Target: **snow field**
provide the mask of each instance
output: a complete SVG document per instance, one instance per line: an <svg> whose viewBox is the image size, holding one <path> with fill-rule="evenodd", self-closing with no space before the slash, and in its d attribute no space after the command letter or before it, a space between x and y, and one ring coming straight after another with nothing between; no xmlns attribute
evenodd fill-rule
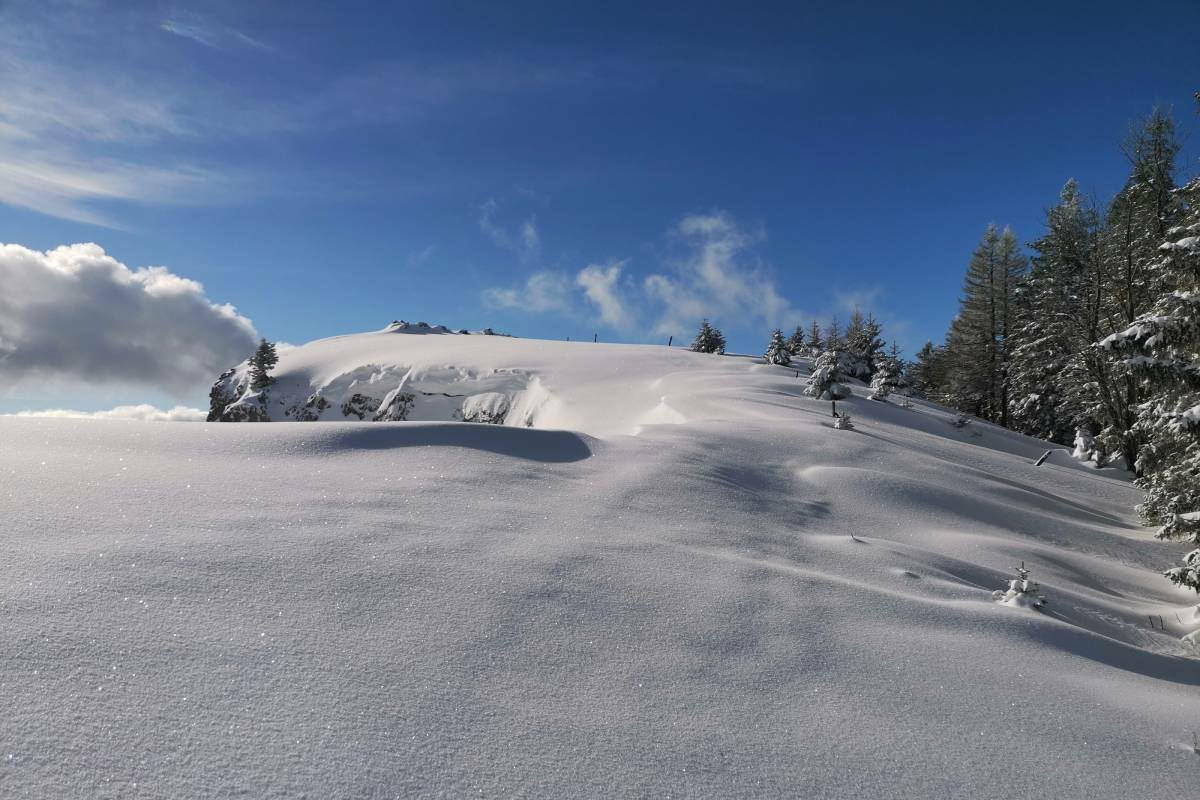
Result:
<svg viewBox="0 0 1200 800"><path fill-rule="evenodd" d="M1200 672L1180 637L1200 627L1188 596L1157 574L1180 549L1153 540L1130 516L1137 494L1118 473L1086 467L1060 453L1034 468L1045 444L980 423L955 430L950 412L917 400L912 410L868 400L864 386L843 403L856 429L834 431L827 404L802 396L807 361L791 369L653 347L524 341L499 337L360 334L281 351L279 393L301 393L363 368L403 365L415 375L521 375L521 387L487 388L510 398L536 384L545 395L529 418L535 427L438 422L167 426L63 419L0 418L0 502L6 567L0 579L0 689L7 715L0 731L0 786L5 797L787 797L856 798L1031 797L1162 798L1191 796L1200 762L1189 750L1200 713ZM1050 602L1044 613L992 602L1023 560ZM1146 615L1162 615L1167 631L1150 628Z"/></svg>

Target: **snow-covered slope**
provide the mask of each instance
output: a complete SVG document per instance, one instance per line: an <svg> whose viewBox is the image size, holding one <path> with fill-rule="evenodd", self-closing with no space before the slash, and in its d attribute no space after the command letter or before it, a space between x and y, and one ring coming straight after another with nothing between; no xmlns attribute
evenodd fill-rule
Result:
<svg viewBox="0 0 1200 800"><path fill-rule="evenodd" d="M422 422L244 425L166 425L50 419L0 418L0 514L5 522L4 579L0 587L0 685L5 707L0 779L3 797L757 797L868 798L1025 797L1174 798L1194 795L1200 760L1190 749L1200 718L1200 665L1179 639L1199 626L1190 597L1157 574L1179 551L1155 540L1129 514L1137 493L1119 474L1091 469L1058 452L1035 468L1045 444L977 422L959 431L947 411L918 401L912 410L855 396L838 404L854 416L855 430L833 430L828 405L802 396L805 365L792 369L665 348L534 341L485 336L373 334L334 338L283 351L268 403L329 391L336 401L406 386L428 394L505 396L505 425ZM1043 612L992 601L1023 560L1050 603ZM451 419L455 407L428 403L427 417Z"/></svg>

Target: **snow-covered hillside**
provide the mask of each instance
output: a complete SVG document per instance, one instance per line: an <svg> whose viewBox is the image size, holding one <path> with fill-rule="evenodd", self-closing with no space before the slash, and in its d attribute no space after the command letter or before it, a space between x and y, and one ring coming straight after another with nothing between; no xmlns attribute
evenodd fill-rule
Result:
<svg viewBox="0 0 1200 800"><path fill-rule="evenodd" d="M1131 518L1137 493L1119 473L1084 466L1061 451L1034 467L1046 444L977 422L959 430L948 411L916 400L912 409L868 400L863 386L844 402L856 429L834 430L828 404L802 396L807 361L792 369L659 347L537 341L450 333L416 336L384 330L283 350L266 408L275 420L321 394L330 420L357 394L368 418L401 393L413 394L410 422L234 425L0 418L0 511L5 522L4 581L0 588L0 686L5 706L0 773L3 797L444 797L1179 798L1195 794L1200 758L1190 751L1200 718L1200 665L1181 638L1199 627L1191 596L1158 575L1180 550L1155 540ZM1049 601L1043 611L993 601L1023 561ZM463 424L481 408L504 425Z"/></svg>

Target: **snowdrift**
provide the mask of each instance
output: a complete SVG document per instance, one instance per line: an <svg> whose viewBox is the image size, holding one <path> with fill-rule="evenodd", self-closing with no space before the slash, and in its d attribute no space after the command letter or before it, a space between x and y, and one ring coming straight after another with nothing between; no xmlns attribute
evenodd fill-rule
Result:
<svg viewBox="0 0 1200 800"><path fill-rule="evenodd" d="M1156 541L1130 515L1138 494L1120 472L1084 466L1062 449L1035 467L1047 444L976 422L959 430L947 410L917 400L912 409L866 399L863 386L837 405L854 416L855 430L834 430L828 404L803 396L808 361L791 368L667 348L521 340L495 336L382 332L329 339L284 351L265 406L276 420L316 393L327 399L318 424L169 425L53 419L0 418L6 568L0 588L0 681L7 703L0 783L11 797L719 797L724 798L1191 797L1200 763L1190 749L1200 712L1200 663L1185 637L1200 628L1192 597L1158 575L1183 549ZM407 422L362 422L340 409L347 402L371 418L394 391L414 395ZM1023 562L1047 604L994 602ZM454 422L487 412L495 425Z"/></svg>
<svg viewBox="0 0 1200 800"><path fill-rule="evenodd" d="M685 422L685 416L665 403L664 394L671 386L671 375L713 366L706 356L675 348L532 340L451 330L443 326L397 322L380 331L336 337L281 351L274 384L263 394L251 391L246 361L222 375L211 390L210 421L459 421L542 428L567 428L600 436L636 432L641 425Z"/></svg>

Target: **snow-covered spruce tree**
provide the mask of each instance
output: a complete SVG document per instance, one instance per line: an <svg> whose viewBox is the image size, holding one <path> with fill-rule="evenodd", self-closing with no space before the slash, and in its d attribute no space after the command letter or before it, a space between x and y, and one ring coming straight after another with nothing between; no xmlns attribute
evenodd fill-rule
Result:
<svg viewBox="0 0 1200 800"><path fill-rule="evenodd" d="M1098 218L1094 210L1087 207L1074 180L1069 180L1060 193L1059 203L1046 212L1046 233L1030 245L1035 252L1031 271L1019 283L1016 293L1016 320L1011 357L1010 377L1012 385L1010 409L1011 427L1026 434L1064 444L1071 443L1075 428L1085 424L1089 407L1094 405L1086 361L1088 349L1097 338L1095 295Z"/></svg>
<svg viewBox="0 0 1200 800"><path fill-rule="evenodd" d="M795 329L787 341L787 347L790 354L798 357L803 355L803 348L805 343L804 338L804 332L801 326L797 325Z"/></svg>
<svg viewBox="0 0 1200 800"><path fill-rule="evenodd" d="M1073 443L1074 447L1072 457L1085 462L1099 461L1100 457L1095 439L1094 432L1089 428L1084 426L1076 429L1076 435Z"/></svg>
<svg viewBox="0 0 1200 800"><path fill-rule="evenodd" d="M844 349L844 343L838 319L835 315L831 320L825 331L824 340L824 348L822 352Z"/></svg>
<svg viewBox="0 0 1200 800"><path fill-rule="evenodd" d="M720 354L724 354L726 344L725 339L719 330L711 326L708 320L704 319L698 332L690 348L693 352Z"/></svg>
<svg viewBox="0 0 1200 800"><path fill-rule="evenodd" d="M1168 274L1161 269L1159 247L1169 239L1167 231L1180 224L1183 207L1174 185L1175 157L1179 149L1171 117L1157 108L1130 136L1123 147L1132 167L1128 180L1109 206L1100 241L1101 337L1131 329L1171 287L1165 283ZM1145 426L1139 424L1139 408L1145 400L1144 376L1134 376L1126 359L1118 348L1104 346L1091 349L1087 367L1098 398L1091 414L1104 425L1098 437L1105 452L1122 454L1127 468L1137 473Z"/></svg>
<svg viewBox="0 0 1200 800"><path fill-rule="evenodd" d="M900 372L898 361L888 358L882 359L872 378L870 400L885 401L890 394L899 388Z"/></svg>
<svg viewBox="0 0 1200 800"><path fill-rule="evenodd" d="M250 360L249 374L250 378L250 386L253 391L260 392L266 389L274 382L274 378L270 376L270 370L274 368L278 361L275 344L264 339L260 342Z"/></svg>
<svg viewBox="0 0 1200 800"><path fill-rule="evenodd" d="M776 328L773 332L764 356L765 363L783 366L788 366L791 362L791 352L788 346L787 342L784 338L780 329Z"/></svg>
<svg viewBox="0 0 1200 800"><path fill-rule="evenodd" d="M886 367L881 367L874 376L870 385L871 391L869 398L873 400L885 402L890 393L888 385L888 376Z"/></svg>
<svg viewBox="0 0 1200 800"><path fill-rule="evenodd" d="M910 388L907 373L909 365L901 355L902 351L897 343L893 340L888 354L884 359L890 367L892 378L889 388L893 392L908 395Z"/></svg>
<svg viewBox="0 0 1200 800"><path fill-rule="evenodd" d="M1007 589L993 592L993 600L1014 607L1038 609L1044 607L1047 601L1038 584L1029 580L1030 571L1023 565L1015 568L1018 574L1018 578L1009 580Z"/></svg>
<svg viewBox="0 0 1200 800"><path fill-rule="evenodd" d="M819 323L814 318L810 326L807 343L810 355L815 358L820 355L824 348L824 341Z"/></svg>
<svg viewBox="0 0 1200 800"><path fill-rule="evenodd" d="M884 342L880 337L881 327L871 314L864 318L856 308L846 332L846 351L848 358L848 371L851 376L869 382L878 367L878 363L883 352Z"/></svg>
<svg viewBox="0 0 1200 800"><path fill-rule="evenodd" d="M1186 210L1180 225L1168 229L1157 258L1149 266L1147 280L1162 289L1152 306L1126 329L1105 339L1100 347L1123 357L1124 365L1137 380L1141 398L1132 430L1141 442L1137 464L1140 476L1138 483L1148 493L1139 510L1146 521L1160 526L1160 538L1181 539L1200 546L1200 178L1177 193ZM1184 566L1166 572L1172 581L1200 592L1200 548L1187 556Z"/></svg>
<svg viewBox="0 0 1200 800"><path fill-rule="evenodd" d="M805 395L821 400L836 401L850 396L851 392L848 386L844 385L845 377L840 367L841 358L839 352L835 350L827 350L816 359L812 372L808 379L805 391Z"/></svg>

